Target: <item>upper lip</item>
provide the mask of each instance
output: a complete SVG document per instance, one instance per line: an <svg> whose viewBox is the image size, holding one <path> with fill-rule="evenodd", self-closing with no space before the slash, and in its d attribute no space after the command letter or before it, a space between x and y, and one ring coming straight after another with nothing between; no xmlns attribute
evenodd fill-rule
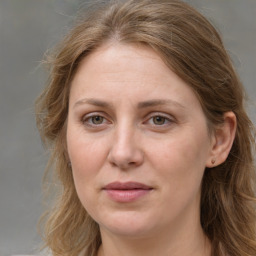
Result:
<svg viewBox="0 0 256 256"><path fill-rule="evenodd" d="M153 188L145 184L137 182L112 182L105 186L104 189L109 190L131 190L136 189L149 190Z"/></svg>

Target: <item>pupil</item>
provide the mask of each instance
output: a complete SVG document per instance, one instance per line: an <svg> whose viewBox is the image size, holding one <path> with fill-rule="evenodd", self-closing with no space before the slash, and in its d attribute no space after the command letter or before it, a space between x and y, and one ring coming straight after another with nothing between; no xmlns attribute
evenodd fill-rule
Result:
<svg viewBox="0 0 256 256"><path fill-rule="evenodd" d="M165 120L165 118L158 116L156 117L154 117L154 123L158 125L164 124Z"/></svg>
<svg viewBox="0 0 256 256"><path fill-rule="evenodd" d="M92 122L95 124L101 124L103 120L104 119L100 116L96 116L92 118Z"/></svg>

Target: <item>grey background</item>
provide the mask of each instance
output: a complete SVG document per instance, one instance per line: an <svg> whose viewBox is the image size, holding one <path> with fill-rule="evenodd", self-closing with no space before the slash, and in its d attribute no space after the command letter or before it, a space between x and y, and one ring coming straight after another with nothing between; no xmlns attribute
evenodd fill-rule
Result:
<svg viewBox="0 0 256 256"><path fill-rule="evenodd" d="M47 157L42 146L36 129L34 117L34 100L42 89L46 80L47 74L40 65L45 51L54 46L68 29L79 6L86 1L79 0L43 0L39 1L31 0L0 0L0 142L0 231L0 256L5 256L13 254L20 254L33 253L38 246L40 241L36 228L38 219L43 210L42 203L41 181ZM221 33L227 48L231 55L234 63L250 97L250 104L248 108L250 115L255 123L256 84L256 0L192 0L188 2L197 8L212 21Z"/></svg>

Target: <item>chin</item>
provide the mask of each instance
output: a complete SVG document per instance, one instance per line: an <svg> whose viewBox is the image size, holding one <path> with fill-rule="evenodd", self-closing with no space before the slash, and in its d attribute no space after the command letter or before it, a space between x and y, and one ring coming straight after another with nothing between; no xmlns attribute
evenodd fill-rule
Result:
<svg viewBox="0 0 256 256"><path fill-rule="evenodd" d="M141 237L147 236L152 232L154 232L153 221L151 221L145 216L140 216L135 212L128 212L130 213L120 214L116 214L110 218L107 218L100 222L98 222L100 226L101 231L106 230L111 233L120 236L130 237L135 239Z"/></svg>

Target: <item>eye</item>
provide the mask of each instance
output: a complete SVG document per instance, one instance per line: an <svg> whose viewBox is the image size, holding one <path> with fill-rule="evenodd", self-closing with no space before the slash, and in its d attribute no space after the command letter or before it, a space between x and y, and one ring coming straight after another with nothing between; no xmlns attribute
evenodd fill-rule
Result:
<svg viewBox="0 0 256 256"><path fill-rule="evenodd" d="M153 119L152 120L155 125L164 125L166 122L167 120L168 119L162 116L155 116L151 118Z"/></svg>
<svg viewBox="0 0 256 256"><path fill-rule="evenodd" d="M93 124L98 125L103 123L104 122L104 118L101 116L93 116L89 118L90 122Z"/></svg>
<svg viewBox="0 0 256 256"><path fill-rule="evenodd" d="M109 122L106 118L101 115L95 114L88 114L90 115L85 115L82 119L82 123L87 126L90 127L101 127L101 126L109 123Z"/></svg>
<svg viewBox="0 0 256 256"><path fill-rule="evenodd" d="M151 128L157 128L162 129L167 128L174 123L174 118L168 114L162 113L151 113L151 114L144 123L145 124L147 124L151 126Z"/></svg>

